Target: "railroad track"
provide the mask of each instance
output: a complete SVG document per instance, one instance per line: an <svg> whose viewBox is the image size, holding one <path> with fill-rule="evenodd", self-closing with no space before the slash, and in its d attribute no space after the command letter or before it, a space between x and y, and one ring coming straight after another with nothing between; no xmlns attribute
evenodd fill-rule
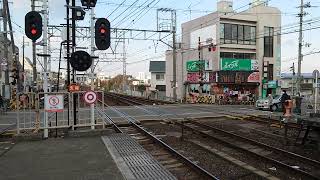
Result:
<svg viewBox="0 0 320 180"><path fill-rule="evenodd" d="M133 96L120 94L114 93L106 93L107 96L112 97L115 99L121 99L121 101L128 101L137 105L154 105L154 104L158 105L169 104L173 104L172 102L162 101L161 100L147 99L146 98Z"/></svg>
<svg viewBox="0 0 320 180"><path fill-rule="evenodd" d="M217 108L216 107L215 111L218 111L219 114L229 116L233 118L249 121L266 124L272 124L283 125L283 123L281 123L280 119L276 119L264 117L259 116L251 114L245 113L241 113L233 111L226 111L225 109ZM301 125L296 123L290 122L288 122L287 125L288 128L296 129L300 129L301 127ZM213 110L212 108L202 107L193 106L193 108L198 109L211 111Z"/></svg>
<svg viewBox="0 0 320 180"><path fill-rule="evenodd" d="M272 165L278 170L280 169L282 172L282 177L288 177L296 179L320 179L319 168L320 170L320 162L287 151L267 145L245 137L226 131L199 122L190 121L183 123L176 123L184 128L189 130L204 137L209 141L213 141L225 145L241 154L247 154L257 159L262 160L265 164Z"/></svg>
<svg viewBox="0 0 320 180"><path fill-rule="evenodd" d="M122 112L116 108L108 106L111 110L123 117L128 121L131 126L127 127L121 127L117 126L115 122L104 112L98 109L99 114L100 113L104 116L106 121L111 124L117 133L125 133L129 135L133 138L137 140L148 152L174 175L179 179L219 179L192 161L164 142L154 135L149 132L144 128L136 123L136 119Z"/></svg>

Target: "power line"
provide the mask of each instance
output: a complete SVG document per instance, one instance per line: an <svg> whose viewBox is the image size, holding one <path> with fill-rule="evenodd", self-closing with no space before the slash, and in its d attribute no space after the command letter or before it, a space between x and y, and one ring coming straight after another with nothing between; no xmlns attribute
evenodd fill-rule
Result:
<svg viewBox="0 0 320 180"><path fill-rule="evenodd" d="M133 12L129 13L129 15L124 17L113 26L117 27L124 23L126 19L129 19L139 13L141 10L138 10L141 8L136 8ZM144 4L148 3L149 0L147 0L139 7L143 7ZM154 0L152 2L148 4L148 5L152 3ZM141 9L144 10L144 8Z"/></svg>
<svg viewBox="0 0 320 180"><path fill-rule="evenodd" d="M127 1L125 0L120 4L107 16L108 18L116 11Z"/></svg>
<svg viewBox="0 0 320 180"><path fill-rule="evenodd" d="M135 1L128 7L123 11L116 17L111 21L114 21L121 16L128 10L133 6L135 5L133 4L135 4L140 0L137 0Z"/></svg>

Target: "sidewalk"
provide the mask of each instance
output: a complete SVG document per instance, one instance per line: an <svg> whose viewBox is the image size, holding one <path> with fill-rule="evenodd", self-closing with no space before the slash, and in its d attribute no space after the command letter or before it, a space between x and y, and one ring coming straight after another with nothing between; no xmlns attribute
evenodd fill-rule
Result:
<svg viewBox="0 0 320 180"><path fill-rule="evenodd" d="M13 148L2 156L0 156L0 179L11 180L24 180L28 179L37 180L98 180L106 179L111 180L122 180L123 178L117 167L100 137L88 137L84 138L76 138L54 139L50 139L42 141L26 141L17 143Z"/></svg>

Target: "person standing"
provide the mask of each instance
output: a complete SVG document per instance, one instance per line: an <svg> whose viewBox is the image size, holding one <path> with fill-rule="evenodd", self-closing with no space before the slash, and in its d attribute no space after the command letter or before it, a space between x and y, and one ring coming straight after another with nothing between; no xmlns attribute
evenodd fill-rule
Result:
<svg viewBox="0 0 320 180"><path fill-rule="evenodd" d="M286 101L289 100L290 100L290 96L286 93L286 90L283 90L283 91L280 102L281 102L282 105L283 115L286 113L285 106Z"/></svg>
<svg viewBox="0 0 320 180"><path fill-rule="evenodd" d="M0 109L3 108L4 110L4 100L1 94L0 97Z"/></svg>
<svg viewBox="0 0 320 180"><path fill-rule="evenodd" d="M272 113L273 109L272 111L273 102L273 98L271 94L269 94L268 97L268 102L269 108Z"/></svg>
<svg viewBox="0 0 320 180"><path fill-rule="evenodd" d="M296 110L298 115L301 115L301 110L302 98L300 94L299 92L295 98L296 106Z"/></svg>

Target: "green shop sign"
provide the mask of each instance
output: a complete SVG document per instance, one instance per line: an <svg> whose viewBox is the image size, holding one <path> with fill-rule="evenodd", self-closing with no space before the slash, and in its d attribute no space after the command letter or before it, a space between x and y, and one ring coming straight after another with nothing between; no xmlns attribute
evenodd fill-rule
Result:
<svg viewBox="0 0 320 180"><path fill-rule="evenodd" d="M226 58L222 58L221 61L221 70L241 71L254 71L259 70L258 66L258 62L256 60L246 59L236 59Z"/></svg>
<svg viewBox="0 0 320 180"><path fill-rule="evenodd" d="M277 81L269 81L268 84L268 88L272 88L273 89L277 88Z"/></svg>
<svg viewBox="0 0 320 180"><path fill-rule="evenodd" d="M187 64L187 71L190 72L195 72L199 71L200 67L202 67L204 71L205 66L204 68L205 64L205 61L201 60L201 61L196 60L198 61L188 61Z"/></svg>

